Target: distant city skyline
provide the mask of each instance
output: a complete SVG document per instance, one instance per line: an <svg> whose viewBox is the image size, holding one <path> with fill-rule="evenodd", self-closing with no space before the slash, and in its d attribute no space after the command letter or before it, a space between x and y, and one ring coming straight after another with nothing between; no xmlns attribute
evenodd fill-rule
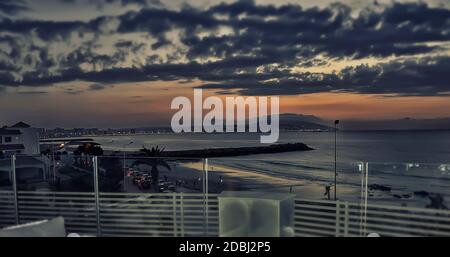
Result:
<svg viewBox="0 0 450 257"><path fill-rule="evenodd" d="M293 113L317 116L326 120L340 119L351 129L389 126L390 122L408 117L420 120L436 120L423 125L447 129L450 104L450 3L446 1L367 1L348 0L337 4L327 0L309 1L218 1L196 0L186 1L130 0L65 0L19 1L5 0L0 7L0 125L10 125L22 120L36 127L53 128L57 127L72 128L76 127L119 128L169 126L173 112L170 108L170 101L177 96L192 96L192 88L203 88L206 96L215 95L223 98L229 95L254 96L280 95L280 113Z"/></svg>
<svg viewBox="0 0 450 257"><path fill-rule="evenodd" d="M340 130L349 131L368 131L415 130L450 130L450 118L422 119L415 119L407 117L402 119L380 120L346 120L340 124ZM32 126L42 129L41 134L44 137L54 137L59 135L64 136L78 136L74 134L82 135L122 134L146 133L165 132L173 132L171 127L165 124L157 125L129 126L108 126L104 127L88 126L87 127L77 126L70 127L64 126L47 127L30 124ZM302 122L307 122L306 128L298 127L298 123L291 123L289 118L280 123L280 131L293 131L297 130L302 131L332 131L333 120L324 120L319 117L311 115L307 115L284 113L280 115L290 116L295 115L292 121ZM13 123L9 124L0 124L9 128ZM313 127L308 127L310 123Z"/></svg>

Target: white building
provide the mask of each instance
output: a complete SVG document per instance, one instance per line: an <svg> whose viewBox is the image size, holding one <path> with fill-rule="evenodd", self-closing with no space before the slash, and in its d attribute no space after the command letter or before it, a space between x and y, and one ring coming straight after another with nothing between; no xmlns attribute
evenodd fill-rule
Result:
<svg viewBox="0 0 450 257"><path fill-rule="evenodd" d="M10 127L6 127L0 128L0 150L6 156L14 154L35 155L40 154L39 141L39 133L38 129L34 128L24 122L20 122Z"/></svg>
<svg viewBox="0 0 450 257"><path fill-rule="evenodd" d="M12 126L0 128L0 187L11 183L11 160L9 157L14 154L16 155L15 165L18 182L24 184L36 183L44 181L48 178L50 170L49 161L47 157L40 155L39 138L39 130L23 122L19 122Z"/></svg>

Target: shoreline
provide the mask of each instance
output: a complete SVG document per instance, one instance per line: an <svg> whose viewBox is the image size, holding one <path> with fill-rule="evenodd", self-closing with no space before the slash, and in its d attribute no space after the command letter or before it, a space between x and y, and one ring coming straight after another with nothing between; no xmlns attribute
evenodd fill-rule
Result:
<svg viewBox="0 0 450 257"><path fill-rule="evenodd" d="M223 190L255 190L283 192L287 193L292 192L302 198L321 199L325 199L324 192L324 187L331 183L323 181L298 178L290 178L284 177L274 174L262 174L258 171L219 164L210 165L209 173L209 190L219 192ZM227 157L262 154L282 153L292 151L307 151L312 150L306 144L298 143L299 148L283 149L282 145L296 145L294 144L285 144L273 145L282 149L270 150L274 146L254 147L220 148L186 150L166 151L159 157L170 159L171 156L175 161L178 157L181 162L180 167L175 172L162 169L160 178L166 176L171 180L175 180L182 179L188 183L184 187L190 191L199 191L201 184L201 172L199 172L201 163L189 163L189 159L199 159L209 157ZM421 196L418 188L411 184L411 188L407 187L402 187L382 181L376 176L371 178L369 197L370 201L374 203L390 204L395 203L399 205L406 205L419 207L423 207L427 205L429 201L428 196ZM360 187L341 181L338 187L338 194L340 199L351 200L356 202L360 200ZM107 156L110 154L122 158L122 154L126 153L126 158L145 158L145 156L134 149L130 149L130 151L112 150L107 149L103 155ZM425 193L430 194L440 193L427 189ZM382 190L388 186L391 190ZM318 169L319 177L322 170Z"/></svg>

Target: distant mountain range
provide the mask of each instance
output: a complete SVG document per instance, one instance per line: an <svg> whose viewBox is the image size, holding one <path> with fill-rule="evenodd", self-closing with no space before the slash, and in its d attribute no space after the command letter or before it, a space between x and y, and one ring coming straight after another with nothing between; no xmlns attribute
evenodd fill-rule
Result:
<svg viewBox="0 0 450 257"><path fill-rule="evenodd" d="M418 119L406 117L408 118L384 120L349 120L343 119L337 127L341 130L359 130L363 131L378 130L450 130L450 118ZM312 115L307 115L286 113L284 114L280 114L280 129L291 130L314 130L314 129L326 131L333 131L333 120L325 120L319 117Z"/></svg>
<svg viewBox="0 0 450 257"><path fill-rule="evenodd" d="M327 122L316 116L310 115L306 115L289 113L279 114L280 130L290 130L313 131L330 131L334 129L324 124Z"/></svg>
<svg viewBox="0 0 450 257"><path fill-rule="evenodd" d="M362 120L350 119L352 120L342 119L338 127L339 130L358 131L385 130L450 130L450 118L421 119L407 118L402 119L380 120ZM309 115L289 113L284 113L279 115L280 126L280 130L307 131L333 131L333 120L326 120L313 115ZM152 129L171 131L171 127L153 127ZM247 119L247 130L249 123ZM253 119L251 122L255 122Z"/></svg>
<svg viewBox="0 0 450 257"><path fill-rule="evenodd" d="M327 121L323 120L317 116L288 113L284 113L279 115L279 126L280 130L305 131L330 131L334 129L326 125ZM162 126L164 127L145 127L135 128L138 130L152 130L167 131L171 131L171 127ZM246 119L246 131L248 131L249 124L254 123L259 121L252 119L250 121ZM226 131L226 125L223 121L224 127L224 131ZM235 132L236 130L236 123L235 125ZM269 119L269 125L270 123L270 117ZM192 128L194 123L192 122Z"/></svg>
<svg viewBox="0 0 450 257"><path fill-rule="evenodd" d="M311 115L307 115L288 113L279 114L279 126L280 130L304 131L330 131L334 129L328 126L327 126L325 121L320 118L316 116ZM258 122L253 119L249 122ZM248 122L247 120L247 124L249 124Z"/></svg>

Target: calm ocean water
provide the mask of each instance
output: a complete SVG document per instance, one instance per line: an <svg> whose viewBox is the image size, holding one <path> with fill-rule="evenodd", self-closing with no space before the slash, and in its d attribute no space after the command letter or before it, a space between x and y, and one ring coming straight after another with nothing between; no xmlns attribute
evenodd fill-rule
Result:
<svg viewBox="0 0 450 257"><path fill-rule="evenodd" d="M381 184L392 188L388 195L377 192L371 192L371 199L385 202L392 200L413 201L415 192L423 190L430 192L443 194L448 201L450 194L450 131L401 131L397 132L338 132L338 182L343 189L360 187L361 178L357 162L369 162L369 184ZM324 132L285 132L280 134L279 143L303 142L316 150L305 152L297 152L257 155L209 160L211 163L259 173L301 181L309 181L318 185L325 185L331 183L334 178L334 133ZM170 150L197 149L223 147L259 146L259 134L239 133L231 134L163 134L109 137L99 137L94 139L103 145L104 149L122 149L124 145L131 141L135 142L125 149L129 150L137 150L143 146L149 147L157 145Z"/></svg>
<svg viewBox="0 0 450 257"><path fill-rule="evenodd" d="M415 131L409 132L402 131L398 132L338 132L338 155L339 161L346 162L364 161L371 162L409 162L432 163L450 163L450 131ZM127 150L138 150L144 145L148 147L158 145L170 150L201 149L206 148L252 146L260 146L259 134L243 133L234 133L230 134L160 134L110 137L99 137L95 139L104 145L105 149L123 149L123 145L133 140L132 145L126 147ZM250 158L297 159L312 161L334 161L334 134L329 132L281 132L278 143L303 142L317 150L309 152L286 153L269 155L258 155Z"/></svg>

